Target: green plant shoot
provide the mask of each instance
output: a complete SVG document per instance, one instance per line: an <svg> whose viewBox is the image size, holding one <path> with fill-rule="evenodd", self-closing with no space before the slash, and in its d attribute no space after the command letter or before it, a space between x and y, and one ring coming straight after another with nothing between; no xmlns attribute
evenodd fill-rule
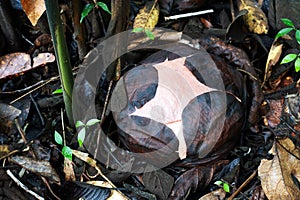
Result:
<svg viewBox="0 0 300 200"><path fill-rule="evenodd" d="M295 31L295 38L298 44L300 44L300 30L296 28L294 24L290 19L286 18L282 18L281 21L289 28L284 28L278 32L276 36L275 35L275 40L286 35L292 31ZM284 64L289 63L294 61L294 63L295 71L298 72L300 71L300 57L299 59L300 54L287 54L282 60L280 64Z"/></svg>

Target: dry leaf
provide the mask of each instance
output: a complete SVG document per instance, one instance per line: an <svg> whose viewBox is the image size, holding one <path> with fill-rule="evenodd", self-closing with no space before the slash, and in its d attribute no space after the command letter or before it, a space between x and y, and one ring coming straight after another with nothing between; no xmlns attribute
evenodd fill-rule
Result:
<svg viewBox="0 0 300 200"><path fill-rule="evenodd" d="M151 30L154 28L158 21L159 15L159 7L156 1L148 1L145 6L140 10L135 19L134 22L133 28L143 28Z"/></svg>
<svg viewBox="0 0 300 200"><path fill-rule="evenodd" d="M269 52L266 64L264 78L262 86L268 80L272 72L272 66L274 66L278 61L281 55L282 51L283 44L281 44L273 43Z"/></svg>
<svg viewBox="0 0 300 200"><path fill-rule="evenodd" d="M58 174L57 174L55 170L48 161L40 160L34 160L34 159L23 156L14 156L9 160L12 162L19 165L29 171L45 177L52 182L56 183L56 184L60 185L60 178Z"/></svg>
<svg viewBox="0 0 300 200"><path fill-rule="evenodd" d="M183 110L191 100L200 95L208 92L215 91L215 89L208 87L197 80L190 70L185 66L185 57L153 65L158 73L158 85L157 90L153 99L148 102L142 107L135 110L130 116L139 116L148 118L166 125L172 130L178 139L179 143L178 151L180 160L186 158L187 149L186 142L184 138L183 130L182 115ZM177 91L178 95L174 95L172 91Z"/></svg>
<svg viewBox="0 0 300 200"><path fill-rule="evenodd" d="M65 180L68 181L75 181L76 179L72 163L72 161L67 158L64 158L64 168L63 170L65 174Z"/></svg>
<svg viewBox="0 0 300 200"><path fill-rule="evenodd" d="M0 127L0 132L6 134L6 135L10 135L12 133L14 126L14 119L15 119L21 115L22 111L15 107L14 106L3 103L0 103L0 122L1 120Z"/></svg>
<svg viewBox="0 0 300 200"><path fill-rule="evenodd" d="M37 57L33 58L33 66L31 63L31 59L29 55L25 53L21 53L17 52L18 53L13 53L0 57L0 79L18 75L42 65L52 62L55 60L55 56L53 54L49 53L40 53Z"/></svg>
<svg viewBox="0 0 300 200"><path fill-rule="evenodd" d="M258 169L258 174L260 178L263 189L268 199L279 199L292 200L299 199L300 195L300 191L296 184L295 184L293 180L292 175L300 181L300 161L299 159L300 155L300 151L298 147L296 147L290 139L286 138L287 139L275 141L273 146L269 153L273 154L274 156L272 160L263 159Z"/></svg>
<svg viewBox="0 0 300 200"><path fill-rule="evenodd" d="M44 0L21 0L22 7L24 11L29 19L32 25L35 26L37 23L39 19L42 15L46 9L45 6Z"/></svg>
<svg viewBox="0 0 300 200"><path fill-rule="evenodd" d="M199 200L221 200L225 199L226 193L223 188L219 188L219 189L213 191L201 197Z"/></svg>
<svg viewBox="0 0 300 200"><path fill-rule="evenodd" d="M266 17L264 12L258 7L254 1L250 0L237 0L239 11L246 10L249 12L244 16L244 20L248 27L249 31L259 34L267 34L268 30L268 22L267 17Z"/></svg>
<svg viewBox="0 0 300 200"><path fill-rule="evenodd" d="M281 123L280 117L282 116L283 106L284 102L283 99L278 99L280 100L269 100L268 102L270 107L269 111L266 115L266 117L268 124L266 124L272 128L274 128Z"/></svg>

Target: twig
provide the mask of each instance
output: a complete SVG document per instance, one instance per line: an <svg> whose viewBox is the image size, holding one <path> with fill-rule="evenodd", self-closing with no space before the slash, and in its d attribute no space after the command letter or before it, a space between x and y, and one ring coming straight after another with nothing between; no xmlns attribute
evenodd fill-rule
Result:
<svg viewBox="0 0 300 200"><path fill-rule="evenodd" d="M10 102L10 104L12 104L28 95L40 88L46 85L51 82L56 80L60 78L58 77L53 77L51 78L47 81L43 83L37 87L29 91L16 99Z"/></svg>
<svg viewBox="0 0 300 200"><path fill-rule="evenodd" d="M33 103L39 117L41 121L41 125L44 126L45 124L44 118L43 117L41 113L37 103L33 97L31 93L29 95L31 99L31 100Z"/></svg>
<svg viewBox="0 0 300 200"><path fill-rule="evenodd" d="M176 19L188 17L200 15L214 12L213 9L208 9L210 10L207 10L195 12L188 13L184 14L180 14L167 17L164 17L165 21L170 20L176 20Z"/></svg>
<svg viewBox="0 0 300 200"><path fill-rule="evenodd" d="M34 192L30 190L28 190L30 189L26 186L15 177L10 170L6 170L7 175L10 176L10 177L14 182L28 193L35 197L35 198L40 200L44 200L45 199Z"/></svg>
<svg viewBox="0 0 300 200"><path fill-rule="evenodd" d="M233 200L234 197L243 190L244 187L256 176L257 172L257 170L255 170L244 182L228 199L229 200Z"/></svg>
<svg viewBox="0 0 300 200"><path fill-rule="evenodd" d="M103 110L101 115L101 119L100 120L102 121L104 117L107 107L110 94L112 86L113 80L111 80L109 84L108 90L107 93L104 104Z"/></svg>

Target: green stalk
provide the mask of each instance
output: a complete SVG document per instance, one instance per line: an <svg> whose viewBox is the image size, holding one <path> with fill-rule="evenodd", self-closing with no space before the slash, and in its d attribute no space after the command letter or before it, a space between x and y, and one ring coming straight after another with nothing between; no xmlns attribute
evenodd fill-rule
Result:
<svg viewBox="0 0 300 200"><path fill-rule="evenodd" d="M60 20L58 0L45 0L46 11L50 30L54 46L59 73L63 91L63 95L66 112L70 125L74 125L72 110L72 94L74 82L73 74L66 42L61 19Z"/></svg>

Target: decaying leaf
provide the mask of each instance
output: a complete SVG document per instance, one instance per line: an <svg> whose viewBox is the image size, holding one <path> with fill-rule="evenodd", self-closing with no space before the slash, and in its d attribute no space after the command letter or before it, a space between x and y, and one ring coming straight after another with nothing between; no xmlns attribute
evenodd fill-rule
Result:
<svg viewBox="0 0 300 200"><path fill-rule="evenodd" d="M162 170L156 170L158 171L154 171L146 173L143 174L142 179L147 190L156 195L160 198L158 199L167 199L170 193L174 183L174 179L173 177Z"/></svg>
<svg viewBox="0 0 300 200"><path fill-rule="evenodd" d="M249 12L244 16L244 20L248 27L249 31L259 34L267 34L268 30L268 22L267 17L266 17L264 12L258 7L254 1L250 0L237 0L239 11L243 10L247 10Z"/></svg>
<svg viewBox="0 0 300 200"><path fill-rule="evenodd" d="M273 66L278 62L281 55L282 51L283 44L281 44L273 43L269 52L266 64L264 78L262 86L268 80L271 75L272 70L272 66Z"/></svg>
<svg viewBox="0 0 300 200"><path fill-rule="evenodd" d="M29 19L32 25L35 26L45 10L46 10L44 0L21 0L22 7L24 11Z"/></svg>
<svg viewBox="0 0 300 200"><path fill-rule="evenodd" d="M261 181L262 187L268 199L281 199L290 200L299 199L300 195L300 191L293 179L297 178L299 183L300 177L300 161L299 159L300 155L300 151L298 147L294 145L294 144L290 139L286 138L286 139L275 141L273 146L269 153L273 154L274 156L272 160L263 159L258 169L258 173Z"/></svg>
<svg viewBox="0 0 300 200"><path fill-rule="evenodd" d="M74 181L76 180L75 173L73 168L72 161L66 158L64 160L64 166L65 180L68 181Z"/></svg>
<svg viewBox="0 0 300 200"><path fill-rule="evenodd" d="M268 113L266 114L267 124L265 124L271 127L271 128L275 128L276 126L280 124L280 117L282 116L283 106L284 102L283 99L278 99L280 100L270 100L268 101L269 105L270 108Z"/></svg>
<svg viewBox="0 0 300 200"><path fill-rule="evenodd" d="M10 148L9 150L9 145L2 144L1 146L0 144L0 157L1 157L11 152Z"/></svg>
<svg viewBox="0 0 300 200"><path fill-rule="evenodd" d="M60 178L53 167L51 165L48 161L38 160L34 160L34 159L22 156L14 156L9 160L12 162L19 165L29 171L45 177L52 182L56 183L56 184L60 185Z"/></svg>
<svg viewBox="0 0 300 200"><path fill-rule="evenodd" d="M158 85L156 93L153 99L148 102L141 108L136 109L130 116L137 116L146 117L166 125L172 130L178 139L179 143L178 152L180 159L186 158L187 150L186 142L184 137L183 130L183 126L182 113L184 109L190 101L201 94L208 93L215 90L215 89L208 87L197 80L190 70L185 66L185 58L179 58L174 60L168 61L154 65L154 67L158 73ZM172 91L177 91L180 96L174 95ZM168 78L172 76L172 79Z"/></svg>
<svg viewBox="0 0 300 200"><path fill-rule="evenodd" d="M0 132L8 135L12 132L14 124L14 119L20 116L20 115L22 111L11 105L5 104L4 103L0 103L0 122L1 120L0 127Z"/></svg>
<svg viewBox="0 0 300 200"><path fill-rule="evenodd" d="M219 188L219 189L213 191L201 197L199 200L221 200L225 199L226 193L223 188Z"/></svg>
<svg viewBox="0 0 300 200"><path fill-rule="evenodd" d="M135 19L134 22L133 28L142 28L146 29L151 30L154 28L158 21L159 15L159 7L157 3L157 1L148 1L145 6L140 10Z"/></svg>
<svg viewBox="0 0 300 200"><path fill-rule="evenodd" d="M54 61L55 59L54 55L50 53L40 53L37 57L33 58L33 66L31 63L31 59L29 55L25 53L16 52L18 53L13 53L0 57L0 79L18 75L37 67Z"/></svg>

